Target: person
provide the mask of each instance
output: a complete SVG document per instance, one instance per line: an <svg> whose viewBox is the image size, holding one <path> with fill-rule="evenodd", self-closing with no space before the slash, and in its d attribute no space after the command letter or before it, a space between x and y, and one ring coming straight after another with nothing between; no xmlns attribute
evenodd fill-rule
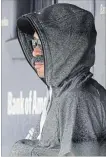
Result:
<svg viewBox="0 0 106 157"><path fill-rule="evenodd" d="M34 49L32 55L33 53L33 57L37 57L38 55L38 57L42 55L43 55L43 53L41 47L41 43L38 36L37 32L35 32L33 38L34 36L34 41L32 41L33 49ZM37 62L37 60L34 64L35 69L36 69L39 76L39 77L44 78L44 61L42 62Z"/></svg>
<svg viewBox="0 0 106 157"><path fill-rule="evenodd" d="M11 155L28 156L72 156L70 155L79 156L101 156L106 155L106 91L103 86L99 84L96 80L92 78L93 74L90 72L90 68L94 65L95 59L95 48L96 42L97 32L95 28L95 22L92 13L86 10L74 5L66 3L61 3L59 4L55 4L42 9L40 13L35 12L26 14L20 17L17 21L17 35L24 54L28 62L33 69L40 78L47 86L49 91L50 87L52 90L51 100L47 103L46 112L40 130L40 134L36 140L21 140L16 142L13 147L11 151ZM34 39L34 37L38 39L39 37L39 40Z"/></svg>

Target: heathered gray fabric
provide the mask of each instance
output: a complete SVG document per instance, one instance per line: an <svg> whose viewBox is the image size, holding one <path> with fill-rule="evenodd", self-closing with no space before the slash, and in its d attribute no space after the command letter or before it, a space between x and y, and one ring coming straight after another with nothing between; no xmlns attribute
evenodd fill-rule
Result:
<svg viewBox="0 0 106 157"><path fill-rule="evenodd" d="M59 156L70 155L80 156L95 155L97 156L102 155L106 155L106 90L96 81L92 78L93 74L90 72L90 68L93 66L95 59L95 53L96 33L93 15L89 12L76 6L69 4L62 3L60 4L55 4L41 10L40 14L35 12L24 15L18 19L17 26L17 32L18 38L24 54L27 60L33 69L34 69L31 64L32 55L32 51L30 43L28 41L28 32L31 36L36 29L42 44L45 62L45 76L44 81L47 86L52 88L52 97L51 102L43 128L40 141L36 141L31 145L27 151L26 147L28 147L27 140L23 145L20 141L15 144L11 152L11 155L25 155L52 156L54 155Z"/></svg>

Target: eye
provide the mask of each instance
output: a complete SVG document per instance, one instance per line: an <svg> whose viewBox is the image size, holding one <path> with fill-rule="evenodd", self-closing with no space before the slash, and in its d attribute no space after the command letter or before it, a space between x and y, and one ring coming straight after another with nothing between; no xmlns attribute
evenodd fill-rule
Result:
<svg viewBox="0 0 106 157"><path fill-rule="evenodd" d="M36 45L36 41L34 40L32 40L32 45L35 46Z"/></svg>
<svg viewBox="0 0 106 157"><path fill-rule="evenodd" d="M41 45L41 41L39 39L38 41L38 45Z"/></svg>
<svg viewBox="0 0 106 157"><path fill-rule="evenodd" d="M40 40L38 40L37 45L40 46L38 47L42 49L42 45Z"/></svg>
<svg viewBox="0 0 106 157"><path fill-rule="evenodd" d="M34 49L37 45L37 44L36 40L32 40L32 46Z"/></svg>

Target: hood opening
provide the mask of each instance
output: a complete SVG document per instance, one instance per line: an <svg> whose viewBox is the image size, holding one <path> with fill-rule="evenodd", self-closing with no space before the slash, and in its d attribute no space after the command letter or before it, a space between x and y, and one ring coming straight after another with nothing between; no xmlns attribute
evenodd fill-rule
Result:
<svg viewBox="0 0 106 157"><path fill-rule="evenodd" d="M36 73L40 79L47 85L47 86L49 90L49 87L46 81L46 75L45 72L46 74L45 70L46 72L45 68L46 70L45 65L45 60L44 49L41 36L40 37L40 32L37 25L36 27L34 23L31 19L32 18L25 17L25 15L24 15L18 19L17 22L17 34L19 42L23 51L25 57L30 65ZM32 61L34 58L32 54L33 50L31 43L29 39L33 38L33 36L35 32L36 31L41 42L42 46L42 50L44 58L44 78L39 77L39 75L37 74L37 70L32 66Z"/></svg>

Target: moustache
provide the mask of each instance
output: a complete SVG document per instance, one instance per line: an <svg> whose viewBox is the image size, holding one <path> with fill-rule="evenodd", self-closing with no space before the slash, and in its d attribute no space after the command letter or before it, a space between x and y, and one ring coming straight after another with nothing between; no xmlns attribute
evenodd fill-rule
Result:
<svg viewBox="0 0 106 157"><path fill-rule="evenodd" d="M31 65L34 66L35 64L35 62L44 62L44 56L43 55L39 55L37 56L32 58L31 61Z"/></svg>

